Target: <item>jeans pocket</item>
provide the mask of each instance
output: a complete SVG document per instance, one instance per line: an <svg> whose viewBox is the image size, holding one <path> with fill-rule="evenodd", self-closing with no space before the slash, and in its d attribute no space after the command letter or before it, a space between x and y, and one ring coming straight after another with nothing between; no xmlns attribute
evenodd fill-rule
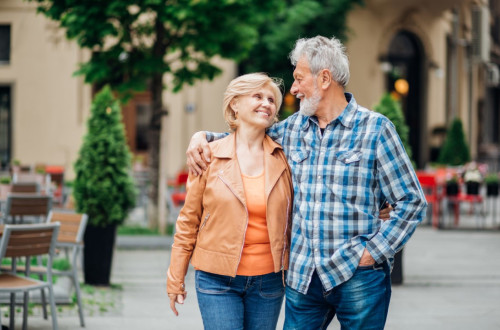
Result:
<svg viewBox="0 0 500 330"><path fill-rule="evenodd" d="M264 298L277 298L284 295L285 291L285 287L283 286L282 277L282 272L272 273L261 276L260 295Z"/></svg>
<svg viewBox="0 0 500 330"><path fill-rule="evenodd" d="M203 293L210 294L221 294L226 292L230 290L231 281L231 277L228 276L215 274L197 270L195 276L196 290Z"/></svg>

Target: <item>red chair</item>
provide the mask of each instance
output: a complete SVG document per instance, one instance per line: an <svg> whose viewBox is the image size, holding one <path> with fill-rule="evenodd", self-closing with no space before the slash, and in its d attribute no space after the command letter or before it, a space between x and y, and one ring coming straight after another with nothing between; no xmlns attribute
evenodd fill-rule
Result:
<svg viewBox="0 0 500 330"><path fill-rule="evenodd" d="M435 229L439 227L440 206L443 196L443 194L439 186L434 174L418 171L417 172L417 177L424 192L427 202L432 205L432 225Z"/></svg>
<svg viewBox="0 0 500 330"><path fill-rule="evenodd" d="M45 173L50 174L50 178L52 183L55 187L55 188L52 192L55 204L62 205L64 204L65 195L64 192L64 174L65 170L64 166L51 165L47 165L45 168Z"/></svg>
<svg viewBox="0 0 500 330"><path fill-rule="evenodd" d="M458 226L459 222L460 212L460 203L469 203L471 207L470 213L472 214L472 209L475 208L475 204L482 206L484 199L480 194L476 195L463 193L459 187L459 193L455 196L449 196L447 200L453 204L454 214L454 226ZM477 213L476 215L476 219L479 219Z"/></svg>
<svg viewBox="0 0 500 330"><path fill-rule="evenodd" d="M186 185L188 178L188 172L181 171L177 174L176 179L168 183L167 192L167 204L169 212L169 217L172 221L176 221L178 215L181 209L184 204L186 196Z"/></svg>

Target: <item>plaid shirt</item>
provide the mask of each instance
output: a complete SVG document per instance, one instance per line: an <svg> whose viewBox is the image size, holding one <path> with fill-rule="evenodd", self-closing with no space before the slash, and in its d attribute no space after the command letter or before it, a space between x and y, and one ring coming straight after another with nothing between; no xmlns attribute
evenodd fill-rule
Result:
<svg viewBox="0 0 500 330"><path fill-rule="evenodd" d="M271 127L267 133L283 147L292 171L294 190L294 199L291 250L287 284L293 289L305 294L315 269L327 291L351 278L366 247L377 263L392 261L395 254L403 247L425 215L427 203L412 166L394 126L386 117L357 105L353 95L346 93L346 98L349 103L340 116L327 125L322 135L316 116L310 117L297 113ZM389 221L382 221L378 218L379 208L384 196L394 207ZM216 134L207 133L207 139L217 138Z"/></svg>

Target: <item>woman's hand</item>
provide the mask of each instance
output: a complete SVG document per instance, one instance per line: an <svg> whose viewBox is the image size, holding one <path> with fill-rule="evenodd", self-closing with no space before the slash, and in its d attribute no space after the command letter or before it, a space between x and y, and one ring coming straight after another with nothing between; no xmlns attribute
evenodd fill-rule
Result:
<svg viewBox="0 0 500 330"><path fill-rule="evenodd" d="M186 299L187 293L186 291L184 294L168 294L170 301L170 306L175 315L178 316L178 312L175 305L176 303L180 304L184 304L184 300Z"/></svg>
<svg viewBox="0 0 500 330"><path fill-rule="evenodd" d="M386 207L380 210L379 214L379 218L385 221L390 219L390 213L393 209L392 205L387 202L385 203Z"/></svg>

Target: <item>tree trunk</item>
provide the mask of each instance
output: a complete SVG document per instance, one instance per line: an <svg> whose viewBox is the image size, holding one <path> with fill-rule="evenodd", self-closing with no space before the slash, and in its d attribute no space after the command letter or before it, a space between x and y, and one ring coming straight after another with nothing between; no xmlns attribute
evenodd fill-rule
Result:
<svg viewBox="0 0 500 330"><path fill-rule="evenodd" d="M159 221L158 214L158 202L160 178L159 174L160 158L160 140L162 128L162 117L168 113L163 110L163 74L159 73L154 73L150 83L150 88L152 100L152 114L149 129L149 158L150 186L148 212L148 219L150 227L154 228L158 228ZM156 18L155 25L156 37L153 49L153 57L163 59L166 51L166 45L164 42L166 32L163 22Z"/></svg>
<svg viewBox="0 0 500 330"><path fill-rule="evenodd" d="M152 97L152 115L149 128L149 171L150 183L148 213L148 218L150 227L157 228L159 223L158 214L158 207L159 177L159 167L160 161L159 157L160 153L160 140L162 125L161 126L163 112L162 105L162 74L155 74L152 79L150 88Z"/></svg>

